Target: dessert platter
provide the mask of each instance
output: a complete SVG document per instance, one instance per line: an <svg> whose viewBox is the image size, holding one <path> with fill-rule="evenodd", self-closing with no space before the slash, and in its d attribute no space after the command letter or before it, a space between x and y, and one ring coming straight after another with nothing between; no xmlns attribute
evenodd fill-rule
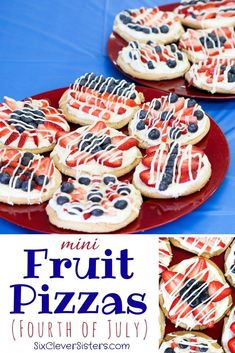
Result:
<svg viewBox="0 0 235 353"><path fill-rule="evenodd" d="M107 52L110 59L117 69L126 76L143 85L169 93L170 92L189 97L217 99L230 99L235 97L235 36L234 32L235 20L235 7L233 1L219 0L202 1L198 0L182 0L181 3L174 3L151 8L142 7L138 9L130 9L122 11L115 16L113 27L113 31L110 36L107 45Z"/></svg>
<svg viewBox="0 0 235 353"><path fill-rule="evenodd" d="M160 264L160 312L159 339L160 343L159 352L164 353L198 352L219 353L235 353L235 294L234 283L229 280L230 275L235 272L234 238L223 236L219 237L213 236L208 237L192 236L186 237L162 238L159 244L159 259L161 264L161 254L164 247L163 243L167 244L168 253L171 255L163 268ZM228 256L232 256L228 263Z"/></svg>
<svg viewBox="0 0 235 353"><path fill-rule="evenodd" d="M96 233L125 232L138 232L168 223L190 212L202 204L217 190L227 171L229 160L229 154L227 142L221 130L194 99L180 97L175 94L165 95L155 90L137 86L124 80L118 80L91 73L87 73L78 78L70 87L43 93L19 102L7 97L0 106L1 141L0 160L0 216L18 225L41 232L57 233L76 232L94 232L94 224Z"/></svg>

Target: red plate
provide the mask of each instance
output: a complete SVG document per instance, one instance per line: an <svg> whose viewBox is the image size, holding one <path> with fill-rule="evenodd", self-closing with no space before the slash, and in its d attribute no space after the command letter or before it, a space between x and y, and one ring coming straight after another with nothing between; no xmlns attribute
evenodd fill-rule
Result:
<svg viewBox="0 0 235 353"><path fill-rule="evenodd" d="M190 253L185 250L175 247L171 244L173 255L172 263L171 261L169 268L170 267L184 260L192 257L197 255L195 255ZM221 340L223 324L224 320L222 318L213 328L200 331L198 331L206 334L214 339L218 341L219 344L221 344ZM225 252L220 255L215 257L213 257L209 260L212 260L221 270L224 274L224 256ZM169 321L171 320L166 319L166 334L176 331L182 331L183 329L179 327L175 328L174 324ZM233 303L235 303L235 288L231 287L232 291Z"/></svg>
<svg viewBox="0 0 235 353"><path fill-rule="evenodd" d="M139 217L133 222L116 233L134 233L151 229L171 222L189 213L204 203L217 189L224 179L229 163L229 149L226 139L218 125L211 119L211 129L207 136L198 144L206 153L212 165L212 177L205 187L200 191L190 196L186 196L178 199L160 200L145 198ZM1 217L15 224L38 232L51 233L73 233L72 231L59 229L49 223L47 215L45 211L46 203L41 205L23 206L9 206L0 202L0 217ZM67 88L62 88L32 96L36 99L49 99L52 105L57 108L59 99ZM137 89L144 94L147 101L163 96L161 91L138 86ZM129 173L128 178L131 178L132 173ZM127 180L127 175L122 178Z"/></svg>
<svg viewBox="0 0 235 353"><path fill-rule="evenodd" d="M107 45L107 53L110 59L116 68L124 75L134 81L142 85L153 88L157 89L165 93L175 92L176 94L188 97L193 97L205 99L231 99L235 98L235 95L225 94L212 94L208 92L198 89L192 86L189 87L188 82L183 78L179 78L170 80L156 81L152 81L135 78L131 76L126 73L118 66L116 62L119 52L123 47L127 45L127 42L123 39L116 33L112 32L109 38ZM160 9L166 11L172 11L181 3L173 3L171 4L159 6Z"/></svg>

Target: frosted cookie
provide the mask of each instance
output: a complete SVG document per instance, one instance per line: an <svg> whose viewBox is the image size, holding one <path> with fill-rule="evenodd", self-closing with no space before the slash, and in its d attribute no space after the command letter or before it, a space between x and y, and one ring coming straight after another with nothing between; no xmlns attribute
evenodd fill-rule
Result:
<svg viewBox="0 0 235 353"><path fill-rule="evenodd" d="M234 288L235 286L235 242L234 240L230 247L226 250L225 257L225 265L224 263L225 269L225 275L227 279Z"/></svg>
<svg viewBox="0 0 235 353"><path fill-rule="evenodd" d="M193 253L207 258L210 258L214 256L217 256L224 252L232 241L232 237L223 237L225 236L218 237L212 236L214 237L202 237L194 236L196 237L189 236L185 236L187 237L175 237L170 238L170 240L173 245L177 247Z"/></svg>
<svg viewBox="0 0 235 353"><path fill-rule="evenodd" d="M60 100L59 105L67 119L70 122L82 125L88 125L102 119L108 126L119 129L126 125L130 121L141 102L145 100L143 94L138 92L134 83L130 83L124 80L117 80L111 77L106 78L102 75L98 76L92 73L87 73L76 80L62 96Z"/></svg>
<svg viewBox="0 0 235 353"><path fill-rule="evenodd" d="M229 26L234 27L235 25L235 4L233 0L182 0L180 5L175 9L175 13L179 15L181 19L183 24L189 27L196 28L202 28L229 27Z"/></svg>
<svg viewBox="0 0 235 353"><path fill-rule="evenodd" d="M133 77L141 78L142 79L155 81L172 79L183 76L188 70L190 66L187 55L179 51L175 43L167 46L156 44L155 42L149 41L147 43L143 43L135 41L132 41L120 51L117 59L117 63L121 68L125 72Z"/></svg>
<svg viewBox="0 0 235 353"><path fill-rule="evenodd" d="M168 239L166 238L159 238L159 274L160 274L165 270L167 269L170 264L171 261L173 256L172 253L170 243Z"/></svg>
<svg viewBox="0 0 235 353"><path fill-rule="evenodd" d="M204 61L211 57L231 59L235 59L235 35L234 30L231 26L230 28L219 28L202 30L198 30L188 29L186 33L182 36L179 42L179 48L186 53L190 61L195 62Z"/></svg>
<svg viewBox="0 0 235 353"><path fill-rule="evenodd" d="M214 327L215 323L221 320L232 304L231 289L226 282L223 274L219 268L210 260L200 257L193 257L189 259L184 260L162 273L162 279L160 285L160 301L161 307L165 315L174 323L176 327L180 326L188 330L200 330Z"/></svg>
<svg viewBox="0 0 235 353"><path fill-rule="evenodd" d="M203 352L212 353L224 353L223 349L217 342L217 341L206 335L200 332L194 332L176 331L178 332L173 332L167 335L164 340L160 348L159 353L199 353Z"/></svg>
<svg viewBox="0 0 235 353"><path fill-rule="evenodd" d="M124 227L133 221L138 217L142 201L141 195L131 184L119 181L115 176L106 174L102 176L99 175L79 174L77 181L70 179L66 182L63 182L60 189L56 191L53 197L50 201L46 209L50 222L58 227L78 231L93 233L103 233L115 231Z"/></svg>
<svg viewBox="0 0 235 353"><path fill-rule="evenodd" d="M210 120L201 107L194 99L179 97L174 93L172 93L168 96L163 96L158 99L154 99L150 102L144 103L140 109L129 124L129 133L138 139L140 148L145 148L156 145L163 141L170 143L176 141L185 144L197 144L208 133L210 126Z"/></svg>
<svg viewBox="0 0 235 353"><path fill-rule="evenodd" d="M226 317L224 320L224 324L222 334L222 340L221 338L223 348L224 348L225 353L235 353L235 307L233 306L230 312Z"/></svg>
<svg viewBox="0 0 235 353"><path fill-rule="evenodd" d="M144 196L155 198L176 198L180 196L188 195L200 190L209 180L211 173L211 165L205 153L200 149L191 145L183 146L176 143L170 145L163 143L158 146L151 147L146 150L146 154L141 161L134 172L133 181L134 185L139 189Z"/></svg>
<svg viewBox="0 0 235 353"><path fill-rule="evenodd" d="M179 18L172 12L166 12L160 11L158 7L150 8L140 7L142 8L136 9L124 10L116 16L113 29L118 34L127 41L138 40L145 43L150 40L160 43L165 44L173 42L178 40L181 36L184 31Z"/></svg>
<svg viewBox="0 0 235 353"><path fill-rule="evenodd" d="M211 93L216 93L235 94L235 60L217 59L209 59L206 61L202 61L198 63L194 63L186 74L185 77L189 84L194 86L200 89L208 91Z"/></svg>
<svg viewBox="0 0 235 353"><path fill-rule="evenodd" d="M120 132L112 128L107 127L101 120L92 125L80 128L67 134L63 134L59 137L56 145L51 155L53 157L55 164L62 173L74 177L81 172L86 172L91 174L95 172L101 174L110 173L119 176L126 174L138 164L141 158L141 154L137 147L137 141L135 138L127 136Z"/></svg>
<svg viewBox="0 0 235 353"><path fill-rule="evenodd" d="M15 149L0 149L0 202L11 204L35 204L44 202L50 198L61 183L61 176L59 172L55 167L53 161L48 157L44 157L39 155L35 155L29 152L20 151Z"/></svg>
<svg viewBox="0 0 235 353"><path fill-rule="evenodd" d="M164 337L165 333L165 326L166 326L165 322L165 318L163 313L159 307L158 317L159 329L159 343L160 345Z"/></svg>
<svg viewBox="0 0 235 353"><path fill-rule="evenodd" d="M9 148L13 148L25 150L35 153L41 153L52 150L55 144L56 140L55 136L58 131L69 131L70 129L61 111L50 106L48 100L39 100L28 98L23 101L16 101L13 99L6 97L4 99L4 103L0 104L0 145Z"/></svg>

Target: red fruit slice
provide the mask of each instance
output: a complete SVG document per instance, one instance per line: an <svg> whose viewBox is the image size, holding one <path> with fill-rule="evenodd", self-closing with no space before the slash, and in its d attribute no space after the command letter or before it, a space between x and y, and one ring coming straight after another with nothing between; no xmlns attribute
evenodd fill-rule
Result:
<svg viewBox="0 0 235 353"><path fill-rule="evenodd" d="M228 342L228 346L231 353L235 353L235 337L231 338Z"/></svg>
<svg viewBox="0 0 235 353"><path fill-rule="evenodd" d="M206 328L211 328L214 326L215 322L214 323L215 313L215 308L213 304L214 303L209 303L194 309L193 312L194 318L202 325L208 327Z"/></svg>
<svg viewBox="0 0 235 353"><path fill-rule="evenodd" d="M184 277L185 276L179 273L168 270L167 270L162 273L162 279L164 283L168 283L165 286L166 291L169 293L171 293L175 288L179 286L180 283L183 284Z"/></svg>
<svg viewBox="0 0 235 353"><path fill-rule="evenodd" d="M235 334L235 322L233 322L230 326L231 331Z"/></svg>
<svg viewBox="0 0 235 353"><path fill-rule="evenodd" d="M194 263L187 268L185 274L186 274L188 278L195 278L201 281L207 281L209 274L206 261L203 257L199 257Z"/></svg>
<svg viewBox="0 0 235 353"><path fill-rule="evenodd" d="M175 301L173 301L169 311L169 318L174 321L174 320L185 317L188 314L192 311L191 307L185 301L181 301L181 299L182 298L178 297L173 300ZM176 310L172 310L175 308L176 306Z"/></svg>
<svg viewBox="0 0 235 353"><path fill-rule="evenodd" d="M223 286L225 285L218 281L211 281L209 284L208 289L209 295L213 298L213 302L217 302L222 300L228 296L231 295L231 288Z"/></svg>

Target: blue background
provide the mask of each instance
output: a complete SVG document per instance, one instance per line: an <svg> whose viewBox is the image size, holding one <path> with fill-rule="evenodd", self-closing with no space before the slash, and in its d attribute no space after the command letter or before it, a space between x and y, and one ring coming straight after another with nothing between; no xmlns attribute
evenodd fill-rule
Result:
<svg viewBox="0 0 235 353"><path fill-rule="evenodd" d="M55 0L13 0L9 1L1 1L0 20L0 101L5 95L18 99L55 88L67 86L83 73L89 71L119 78L123 77L113 67L106 55L106 43L112 28L113 20L116 14L123 9L144 6L151 6L170 3L171 1L156 0L152 1L142 0ZM224 182L214 196L197 210L175 222L151 231L151 233L234 233L235 205L235 112L234 100L218 102L220 101L198 101L203 107L215 120L220 126L228 139L231 155L230 167ZM16 226L0 219L0 233L34 233Z"/></svg>

